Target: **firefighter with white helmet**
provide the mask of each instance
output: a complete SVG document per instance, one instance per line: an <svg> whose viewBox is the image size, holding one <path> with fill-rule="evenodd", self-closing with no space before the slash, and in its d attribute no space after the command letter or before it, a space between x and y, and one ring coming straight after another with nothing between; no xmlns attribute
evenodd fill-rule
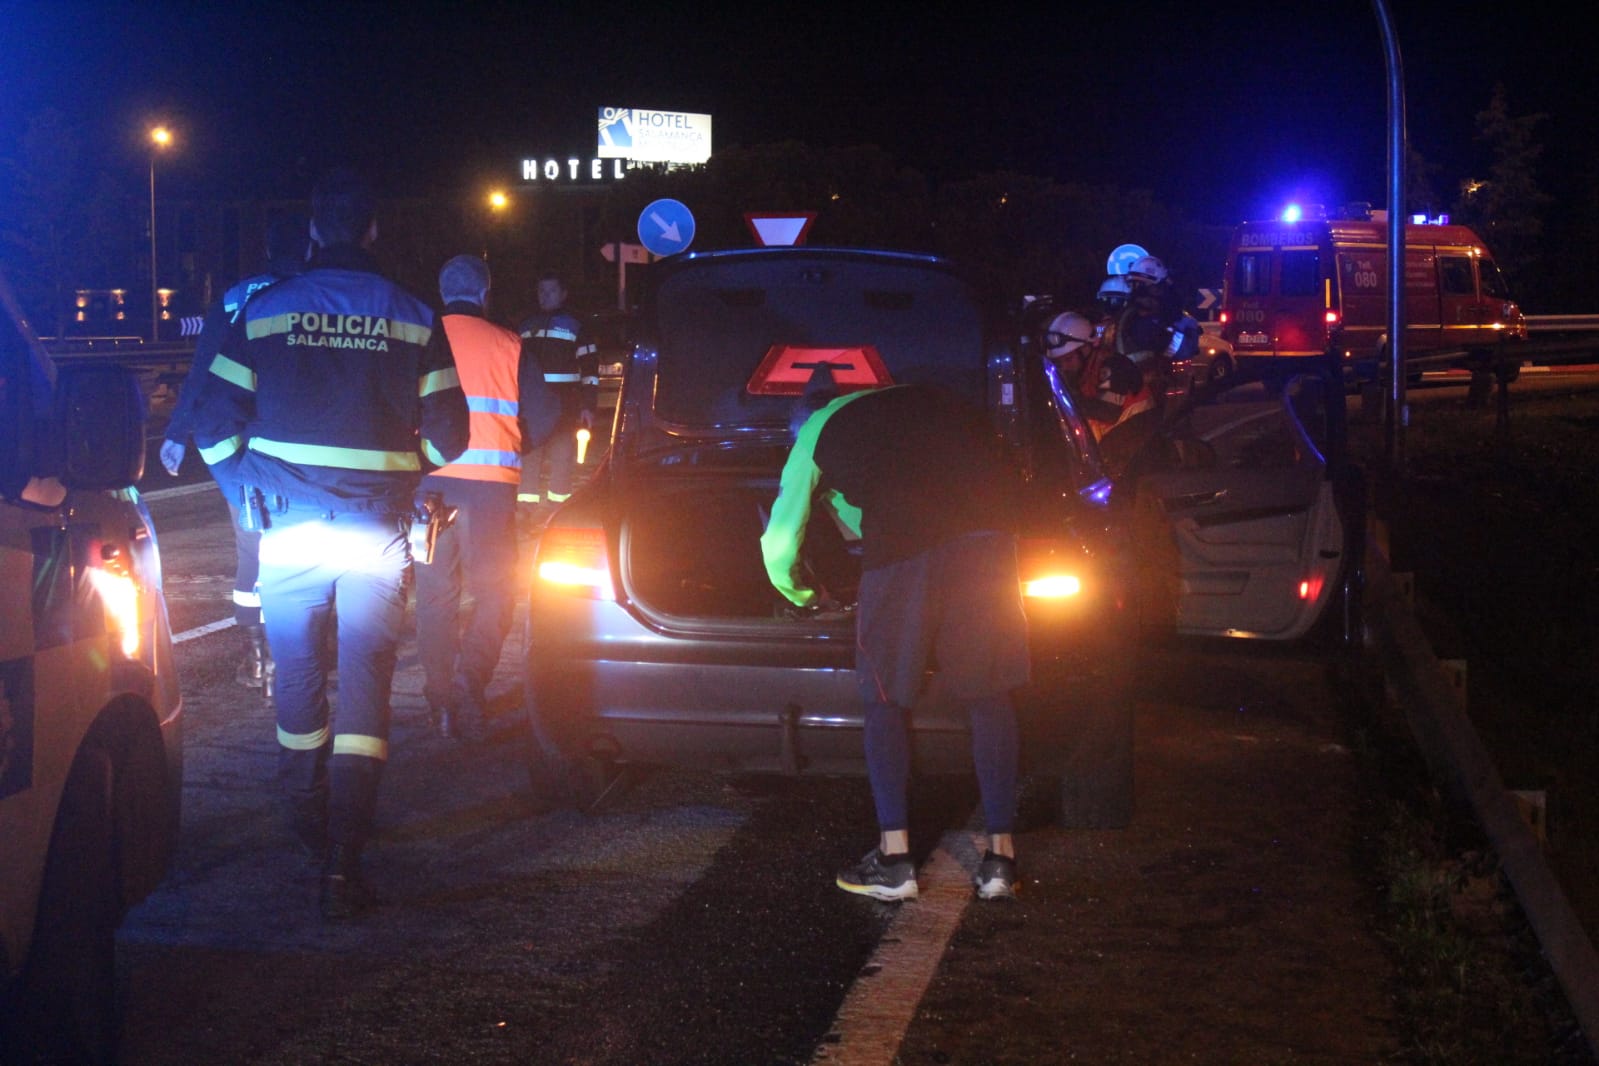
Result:
<svg viewBox="0 0 1599 1066"><path fill-rule="evenodd" d="M1200 332L1197 322L1179 306L1167 267L1159 258L1146 254L1131 264L1127 276L1132 295L1115 326L1115 348L1138 365L1150 387L1157 407L1165 409L1173 362L1191 359L1196 351Z"/></svg>
<svg viewBox="0 0 1599 1066"><path fill-rule="evenodd" d="M1051 359L1061 359L1096 341L1096 330L1094 324L1085 316L1071 310L1057 315L1051 320L1043 334L1043 346Z"/></svg>
<svg viewBox="0 0 1599 1066"><path fill-rule="evenodd" d="M1130 297L1132 289L1126 276L1118 274L1110 274L1102 282L1096 295L1096 304L1105 313L1119 313L1125 306Z"/></svg>
<svg viewBox="0 0 1599 1066"><path fill-rule="evenodd" d="M1043 333L1044 348L1076 398L1100 446L1101 456L1111 477L1119 477L1148 442L1160 419L1151 389L1139 367L1112 344L1097 341L1095 324L1085 315L1070 311L1058 314Z"/></svg>
<svg viewBox="0 0 1599 1066"><path fill-rule="evenodd" d="M1128 272L1128 281L1134 285L1159 285L1168 281L1169 273L1163 262L1155 256L1145 255L1130 265Z"/></svg>

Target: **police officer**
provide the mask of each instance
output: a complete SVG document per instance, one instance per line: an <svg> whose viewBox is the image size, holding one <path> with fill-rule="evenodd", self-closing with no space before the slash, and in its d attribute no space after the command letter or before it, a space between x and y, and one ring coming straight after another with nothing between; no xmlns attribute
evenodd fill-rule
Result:
<svg viewBox="0 0 1599 1066"><path fill-rule="evenodd" d="M563 277L553 270L542 273L537 288L539 310L518 326L525 365L539 371L561 400L561 418L550 436L524 458L516 502L529 511L538 504L560 504L572 494L576 468L576 430L593 428L598 400L599 377L596 345L587 337L579 319L566 307L569 293ZM542 470L547 462L548 474Z"/></svg>
<svg viewBox="0 0 1599 1066"><path fill-rule="evenodd" d="M1018 756L1017 723L1010 692L1029 678L1028 640L1016 564L1016 482L982 411L962 398L930 386L905 385L840 394L824 367L796 404L792 426L796 436L761 545L768 575L777 591L800 607L825 600L824 591L807 587L798 556L813 503L821 502L862 539L862 572L858 597L856 679L864 704L864 740L869 778L880 829L879 846L835 877L838 888L890 902L917 897L918 887L909 850L907 793L911 762L907 717L935 663L944 691L964 704L970 717L974 763L990 842L973 880L980 899L1009 898L1017 888L1013 833Z"/></svg>
<svg viewBox="0 0 1599 1066"><path fill-rule="evenodd" d="M416 569L418 650L426 674L425 693L436 730L443 736L477 740L482 735L485 694L511 623L517 554L515 509L521 454L545 440L559 416L559 402L536 368L519 373L521 342L516 334L485 319L490 283L489 268L478 256L459 255L446 262L439 275L440 296L446 304L442 320L470 411L471 432L467 450L454 462L422 478L423 501L433 500L436 510L455 513L454 522L437 535L432 560ZM471 596L474 607L462 627L462 590Z"/></svg>
<svg viewBox="0 0 1599 1066"><path fill-rule="evenodd" d="M311 247L304 214L292 214L278 217L268 227L266 270L233 284L207 314L196 342L195 352L158 455L169 475L177 476L187 451L185 442L193 430L195 404L211 368L212 361L232 322L236 321L250 295L280 280L302 272ZM245 651L236 671L236 682L247 687L261 689L270 697L271 662L262 624L258 580L260 529L247 529L238 521L239 485L216 480L228 504L233 523L236 557L235 579L232 596L235 624L245 636ZM215 480L219 472L213 467L210 472Z"/></svg>
<svg viewBox="0 0 1599 1066"><path fill-rule="evenodd" d="M275 697L281 773L293 831L310 854L324 856L320 906L326 919L349 919L376 902L362 876L360 856L371 832L379 780L388 753L389 697L405 613L409 518L422 472L458 458L468 442L468 412L445 333L428 306L379 274L368 247L377 236L373 195L362 178L341 168L321 178L313 193L310 235L317 247L306 272L254 294L211 367L193 431L203 457L225 477L247 487L242 520L263 525L260 557L265 625L277 663ZM330 723L325 642L330 618L337 618L338 709Z"/></svg>

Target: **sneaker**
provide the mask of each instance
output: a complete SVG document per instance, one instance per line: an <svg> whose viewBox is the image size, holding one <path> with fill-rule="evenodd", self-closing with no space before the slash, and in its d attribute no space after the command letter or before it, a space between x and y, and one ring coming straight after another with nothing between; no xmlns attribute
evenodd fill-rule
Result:
<svg viewBox="0 0 1599 1066"><path fill-rule="evenodd" d="M916 898L919 890L915 876L915 868L909 854L885 855L875 848L857 864L840 871L836 878L837 886L846 891L886 901L897 901Z"/></svg>
<svg viewBox="0 0 1599 1066"><path fill-rule="evenodd" d="M1013 899L1017 891L1017 874L1015 860L987 850L972 880L978 897L985 900Z"/></svg>

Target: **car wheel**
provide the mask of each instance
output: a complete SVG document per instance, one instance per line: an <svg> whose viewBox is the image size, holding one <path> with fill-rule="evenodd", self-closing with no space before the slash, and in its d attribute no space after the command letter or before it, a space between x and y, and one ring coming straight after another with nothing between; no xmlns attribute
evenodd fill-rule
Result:
<svg viewBox="0 0 1599 1066"><path fill-rule="evenodd" d="M525 759L532 793L541 804L557 808L587 810L595 805L616 777L615 764L578 750L575 744L562 738L540 712L533 685L528 683L524 703L528 724Z"/></svg>
<svg viewBox="0 0 1599 1066"><path fill-rule="evenodd" d="M1075 674L1067 681L1046 683L1049 690L1071 694L1058 704L1033 703L1022 720L1024 764L1031 782L1024 794L1030 818L1043 819L1065 829L1113 829L1126 827L1131 820L1134 788L1132 679L1137 673L1125 653L1106 658L1105 672L1091 676Z"/></svg>
<svg viewBox="0 0 1599 1066"><path fill-rule="evenodd" d="M1125 829L1132 817L1134 773L1133 756L1134 719L1130 685L1112 678L1098 677L1089 680L1079 689L1080 707L1071 731L1060 751L1058 824L1062 828L1091 829ZM1119 672L1127 666L1122 663L1113 668Z"/></svg>
<svg viewBox="0 0 1599 1066"><path fill-rule="evenodd" d="M1231 358L1224 354L1220 354L1210 363L1207 382L1209 388L1213 391L1221 391L1230 387L1234 369Z"/></svg>
<svg viewBox="0 0 1599 1066"><path fill-rule="evenodd" d="M116 988L115 933L122 917L113 808L115 774L112 756L102 748L88 747L79 754L69 774L58 811L43 876L32 944L14 1005L9 1005L22 1032L23 1046L35 1049L30 1061L108 1063L115 1060L119 1029Z"/></svg>

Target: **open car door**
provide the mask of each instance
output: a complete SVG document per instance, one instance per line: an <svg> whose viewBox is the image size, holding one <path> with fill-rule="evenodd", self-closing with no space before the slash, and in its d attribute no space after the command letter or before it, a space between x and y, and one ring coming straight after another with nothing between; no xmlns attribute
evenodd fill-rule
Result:
<svg viewBox="0 0 1599 1066"><path fill-rule="evenodd" d="M1302 392L1292 386L1276 397L1196 406L1167 431L1181 460L1172 468L1146 476L1138 482L1134 525L1141 566L1144 626L1186 634L1292 640L1305 635L1342 590L1350 544L1326 454L1325 408L1312 388Z"/></svg>

